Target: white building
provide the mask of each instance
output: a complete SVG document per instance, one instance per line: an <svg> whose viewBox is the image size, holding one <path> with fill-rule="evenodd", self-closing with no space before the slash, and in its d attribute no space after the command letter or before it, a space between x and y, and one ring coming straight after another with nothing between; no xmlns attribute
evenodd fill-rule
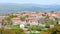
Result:
<svg viewBox="0 0 60 34"><path fill-rule="evenodd" d="M54 28L54 25L50 25L50 28Z"/></svg>
<svg viewBox="0 0 60 34"><path fill-rule="evenodd" d="M60 24L60 21L57 23Z"/></svg>
<svg viewBox="0 0 60 34"><path fill-rule="evenodd" d="M23 29L24 29L25 25L24 27L24 24L20 24L20 28Z"/></svg>

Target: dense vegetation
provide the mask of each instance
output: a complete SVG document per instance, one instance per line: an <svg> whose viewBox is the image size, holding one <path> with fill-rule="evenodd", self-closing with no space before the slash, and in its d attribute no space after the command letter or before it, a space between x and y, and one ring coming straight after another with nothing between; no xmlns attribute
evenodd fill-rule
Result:
<svg viewBox="0 0 60 34"><path fill-rule="evenodd" d="M60 25L55 25L54 28L47 28L49 29L45 32L42 32L42 34L60 34Z"/></svg>
<svg viewBox="0 0 60 34"><path fill-rule="evenodd" d="M22 17L21 15L20 20L23 21L29 16L27 15L23 16Z"/></svg>
<svg viewBox="0 0 60 34"><path fill-rule="evenodd" d="M19 29L0 29L0 34L25 34L24 31L25 30Z"/></svg>

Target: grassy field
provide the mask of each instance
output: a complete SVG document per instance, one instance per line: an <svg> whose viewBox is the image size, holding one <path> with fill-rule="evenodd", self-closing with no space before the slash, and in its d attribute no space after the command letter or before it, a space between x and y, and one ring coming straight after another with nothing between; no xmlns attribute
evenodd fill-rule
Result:
<svg viewBox="0 0 60 34"><path fill-rule="evenodd" d="M11 26L12 29L20 29L20 27L18 26Z"/></svg>

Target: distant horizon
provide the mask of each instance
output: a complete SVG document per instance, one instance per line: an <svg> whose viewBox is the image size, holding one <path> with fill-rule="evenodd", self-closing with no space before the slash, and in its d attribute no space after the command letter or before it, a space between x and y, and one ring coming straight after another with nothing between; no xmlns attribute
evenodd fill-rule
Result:
<svg viewBox="0 0 60 34"><path fill-rule="evenodd" d="M60 5L60 0L0 0L0 4L3 3L10 3L21 4L34 4L45 5Z"/></svg>
<svg viewBox="0 0 60 34"><path fill-rule="evenodd" d="M31 4L32 5L33 4L34 5L34 3L0 3L0 6L1 4L19 4L20 5L20 4ZM59 5L59 4L49 4L54 6L54 5ZM35 5L44 5L44 4L35 4ZM46 4L45 4L46 5Z"/></svg>
<svg viewBox="0 0 60 34"><path fill-rule="evenodd" d="M0 14L12 13L16 12L27 11L37 11L35 12L40 11L44 11L42 12L47 11L59 11L60 13L60 0L0 0Z"/></svg>

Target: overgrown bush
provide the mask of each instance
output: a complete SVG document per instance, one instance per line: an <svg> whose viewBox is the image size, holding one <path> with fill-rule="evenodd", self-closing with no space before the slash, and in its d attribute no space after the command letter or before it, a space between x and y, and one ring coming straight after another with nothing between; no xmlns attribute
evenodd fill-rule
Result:
<svg viewBox="0 0 60 34"><path fill-rule="evenodd" d="M0 34L25 34L24 31L25 30L19 29L0 29Z"/></svg>

